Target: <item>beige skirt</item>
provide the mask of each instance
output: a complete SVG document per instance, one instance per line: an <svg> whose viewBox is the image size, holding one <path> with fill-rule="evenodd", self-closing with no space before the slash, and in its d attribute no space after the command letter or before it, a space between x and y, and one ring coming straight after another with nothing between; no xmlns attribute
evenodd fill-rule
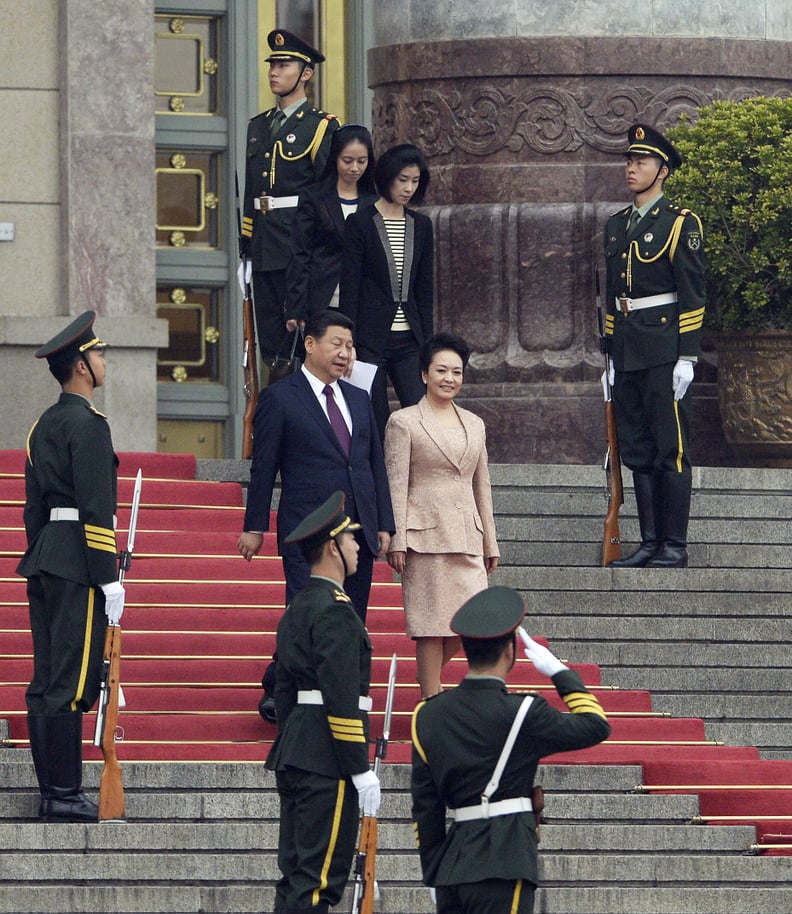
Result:
<svg viewBox="0 0 792 914"><path fill-rule="evenodd" d="M405 571L402 577L403 595L406 620L406 632L409 637L450 637L454 635L449 626L451 618L467 599L488 587L483 556L453 553L449 554L419 553L408 549Z"/></svg>

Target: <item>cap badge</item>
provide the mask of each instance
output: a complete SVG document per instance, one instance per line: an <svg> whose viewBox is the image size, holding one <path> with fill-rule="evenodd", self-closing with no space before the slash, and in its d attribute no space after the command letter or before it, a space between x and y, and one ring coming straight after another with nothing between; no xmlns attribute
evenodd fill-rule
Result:
<svg viewBox="0 0 792 914"><path fill-rule="evenodd" d="M283 35L279 31L274 38L274 43L278 46L283 46L285 43L285 39Z"/></svg>
<svg viewBox="0 0 792 914"><path fill-rule="evenodd" d="M640 141L645 140L645 132L642 127L638 126L635 131L635 138Z"/></svg>

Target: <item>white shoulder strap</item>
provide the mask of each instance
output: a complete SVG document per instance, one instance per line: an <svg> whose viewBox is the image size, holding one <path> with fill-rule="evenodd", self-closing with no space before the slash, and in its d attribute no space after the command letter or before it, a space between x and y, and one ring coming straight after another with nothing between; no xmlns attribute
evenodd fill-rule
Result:
<svg viewBox="0 0 792 914"><path fill-rule="evenodd" d="M488 784L482 795L482 803L486 803L491 795L497 790L504 769L508 761L521 726L533 700L533 696L527 695L523 700L517 712L497 763L496 767Z"/></svg>

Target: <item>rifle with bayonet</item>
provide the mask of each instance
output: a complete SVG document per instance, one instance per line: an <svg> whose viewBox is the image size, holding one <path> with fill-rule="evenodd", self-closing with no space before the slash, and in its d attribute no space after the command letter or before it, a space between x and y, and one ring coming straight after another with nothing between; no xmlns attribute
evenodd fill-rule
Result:
<svg viewBox="0 0 792 914"><path fill-rule="evenodd" d="M253 450L253 421L259 394L258 364L257 357L251 284L244 276L243 310L242 358L243 378L243 391L245 398L245 407L243 420L242 460L251 458ZM238 174L235 174L236 200L236 211L239 236L241 240L241 221ZM240 249L240 258L244 265L245 257Z"/></svg>
<svg viewBox="0 0 792 914"><path fill-rule="evenodd" d="M372 914L375 897L377 893L376 879L377 817L363 815L361 819L360 836L354 863L354 890L351 910L353 914ZM382 737L377 738L375 751L374 772L379 777L380 764L386 755L391 723L397 668L397 656L394 652L391 661L389 676Z"/></svg>
<svg viewBox="0 0 792 914"><path fill-rule="evenodd" d="M612 366L609 343L603 324L599 275L598 269L595 267L596 304L600 344L600 349L604 356L605 370L603 377L603 390L605 397L606 452L604 457L603 466L606 478L605 496L608 504L604 525L601 553L601 566L606 566L621 557L621 545L618 514L624 500L620 457L611 385L610 381Z"/></svg>
<svg viewBox="0 0 792 914"><path fill-rule="evenodd" d="M123 738L123 732L118 730L118 709L124 706L123 694L120 684L121 630L119 624L108 624L105 639L101 682L93 744L101 748L104 761L99 790L98 821L123 821L125 817L125 801L121 767L116 756L116 742ZM130 568L134 545L142 484L142 472L139 468L135 482L126 550L122 550L119 555L119 583L123 584L126 573Z"/></svg>

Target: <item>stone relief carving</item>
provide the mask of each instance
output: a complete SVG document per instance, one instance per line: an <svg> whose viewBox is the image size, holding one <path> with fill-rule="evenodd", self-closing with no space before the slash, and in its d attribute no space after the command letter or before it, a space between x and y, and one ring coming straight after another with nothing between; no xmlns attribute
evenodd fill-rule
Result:
<svg viewBox="0 0 792 914"><path fill-rule="evenodd" d="M471 81L470 86L445 93L436 89L424 89L415 95L398 92L376 94L373 104L373 120L379 147L383 149L408 137L419 145L431 159L460 151L472 157L488 157L504 151L524 155L528 150L540 156L576 151L585 146L606 154L618 153L623 147L626 128L638 118L647 119L662 128L675 124L683 114L695 121L697 108L719 99L737 100L760 94L756 87L738 86L726 92L716 88L708 93L692 85L678 84L659 90L628 85L614 87L595 97L588 88L569 89L538 85L516 95L497 86ZM772 94L789 94L783 88Z"/></svg>

